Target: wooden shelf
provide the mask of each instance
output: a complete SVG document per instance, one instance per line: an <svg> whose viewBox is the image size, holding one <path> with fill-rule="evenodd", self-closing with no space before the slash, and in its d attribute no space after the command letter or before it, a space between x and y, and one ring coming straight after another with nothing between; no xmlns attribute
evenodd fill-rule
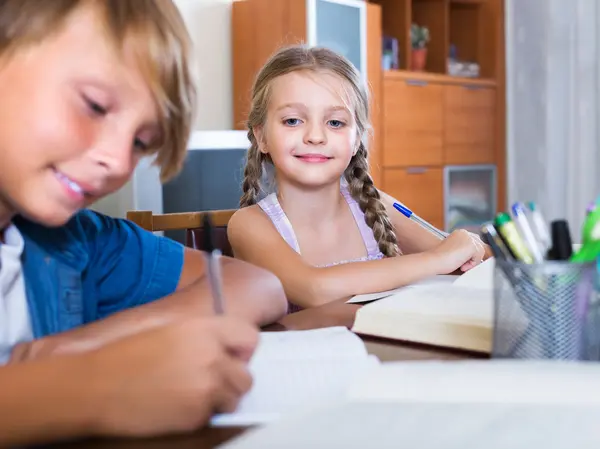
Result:
<svg viewBox="0 0 600 449"><path fill-rule="evenodd" d="M498 55L502 48L498 38L497 30L502 0L370 0L382 7L382 23L383 35L398 39L400 68L407 71L410 67L411 52L410 29L412 23L428 27L430 34L430 41L427 47L427 60L425 70L430 73L448 74L448 63L451 45L455 47L458 61L479 63L481 77L493 79L499 77Z"/></svg>
<svg viewBox="0 0 600 449"><path fill-rule="evenodd" d="M497 83L494 79L482 78L472 78L458 77L442 74L404 70L389 70L383 72L384 79L412 79L438 83L443 84L467 85L496 88Z"/></svg>
<svg viewBox="0 0 600 449"><path fill-rule="evenodd" d="M477 4L482 4L486 2L488 0L450 0L450 3L453 4L472 4L470 5Z"/></svg>

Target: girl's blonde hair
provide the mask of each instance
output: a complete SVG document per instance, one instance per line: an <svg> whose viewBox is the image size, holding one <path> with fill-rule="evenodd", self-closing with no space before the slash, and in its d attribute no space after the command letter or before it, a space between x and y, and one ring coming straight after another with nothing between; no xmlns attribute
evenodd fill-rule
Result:
<svg viewBox="0 0 600 449"><path fill-rule="evenodd" d="M360 143L357 152L352 158L344 173L351 195L358 203L365 216L365 221L371 229L382 253L389 257L400 254L394 229L369 172L367 148L364 141L365 136L370 129L369 116L369 95L356 69L347 59L331 50L317 47L291 46L280 50L270 58L259 73L253 86L250 112L248 122L248 135L251 145L247 155L240 207L246 207L256 203L261 189L261 181L266 164L272 164L270 157L260 151L254 132L257 128L264 127L266 122L271 82L278 77L296 71L326 72L334 74L347 81L351 87L351 95Z"/></svg>
<svg viewBox="0 0 600 449"><path fill-rule="evenodd" d="M177 174L183 165L195 112L197 95L190 63L192 44L184 22L173 0L0 0L0 58L3 59L31 45L36 45L48 37L61 31L67 17L84 7L94 8L105 26L107 36L119 52L123 53L126 47L132 49L138 60L140 69L147 82L160 112L161 140L153 149L156 156L156 164L161 168L161 178L164 182Z"/></svg>

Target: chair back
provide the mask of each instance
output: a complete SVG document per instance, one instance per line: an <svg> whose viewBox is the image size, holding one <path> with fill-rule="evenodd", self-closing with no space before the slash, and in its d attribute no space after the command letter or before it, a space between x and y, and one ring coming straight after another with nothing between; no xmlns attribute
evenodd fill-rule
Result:
<svg viewBox="0 0 600 449"><path fill-rule="evenodd" d="M204 214L210 214L214 228L215 245L227 256L233 257L233 252L227 237L227 227L229 220L236 210L220 210L216 211L210 211L179 213L159 214L154 214L150 211L131 211L127 212L127 219L135 223L139 226L151 232L178 230L186 230L186 246L200 250L205 250L204 245L204 232L202 219Z"/></svg>

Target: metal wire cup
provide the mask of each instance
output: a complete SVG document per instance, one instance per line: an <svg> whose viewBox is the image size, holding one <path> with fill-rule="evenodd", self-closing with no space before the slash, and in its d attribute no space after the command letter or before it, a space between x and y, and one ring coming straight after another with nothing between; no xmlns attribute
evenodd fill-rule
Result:
<svg viewBox="0 0 600 449"><path fill-rule="evenodd" d="M579 360L600 360L600 310L598 298L599 288L599 278L596 264L578 264L556 261L533 264L496 260L494 275L494 324L492 358L501 358Z"/></svg>

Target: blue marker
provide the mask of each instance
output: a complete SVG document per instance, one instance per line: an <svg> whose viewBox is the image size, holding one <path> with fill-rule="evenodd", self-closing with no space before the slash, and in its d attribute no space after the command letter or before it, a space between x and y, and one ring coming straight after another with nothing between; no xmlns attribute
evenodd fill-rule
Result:
<svg viewBox="0 0 600 449"><path fill-rule="evenodd" d="M403 205L398 203L394 203L393 205L395 209L402 213L403 215L412 220L442 239L449 237L447 233L441 231L435 227L412 212L410 209Z"/></svg>

